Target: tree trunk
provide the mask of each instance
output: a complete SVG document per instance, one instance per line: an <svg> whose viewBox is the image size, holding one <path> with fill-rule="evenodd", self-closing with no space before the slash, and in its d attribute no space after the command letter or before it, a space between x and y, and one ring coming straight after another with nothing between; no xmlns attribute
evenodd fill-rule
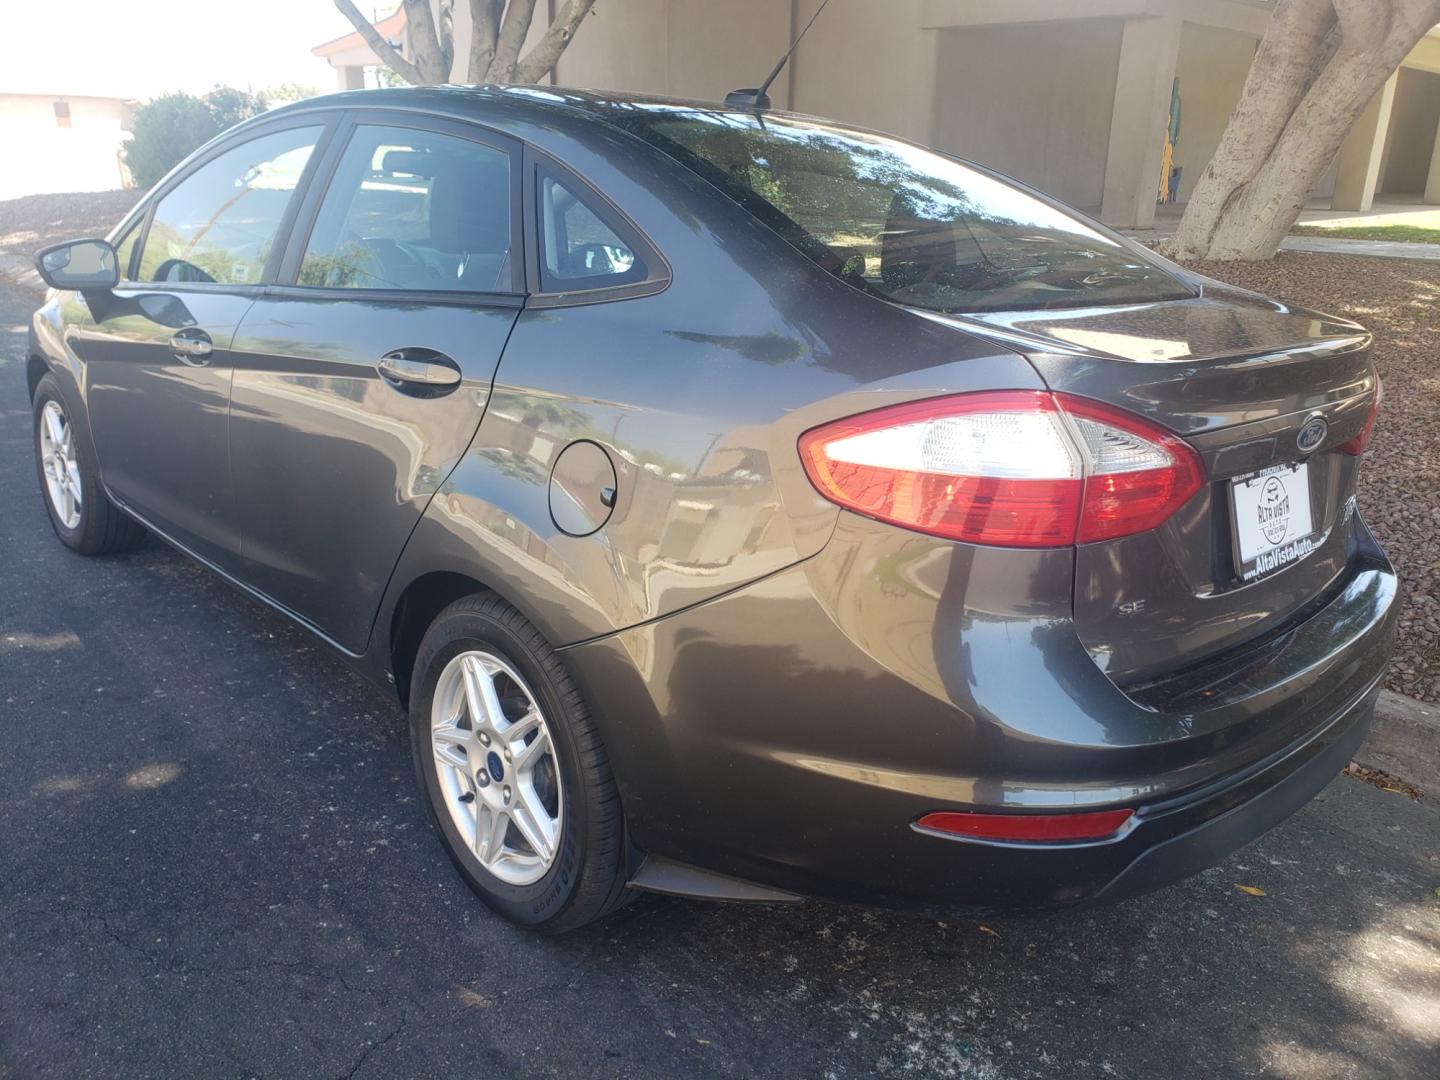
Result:
<svg viewBox="0 0 1440 1080"><path fill-rule="evenodd" d="M1161 246L1165 253L1177 258L1247 260L1272 257L1358 117L1414 45L1440 18L1440 0L1277 0L1270 24L1253 61L1241 97L1213 157L1196 186L1174 237Z"/></svg>
<svg viewBox="0 0 1440 1080"><path fill-rule="evenodd" d="M471 16L472 34L465 70L469 83L537 83L553 70L585 15L591 11L595 0L568 0L534 48L522 58L520 54L534 17L537 0L468 0ZM407 58L387 43L351 0L334 0L337 8L348 18L380 60L411 84L432 84L450 81L455 64L453 37L453 0L438 0L438 23L429 0L403 0L412 58Z"/></svg>

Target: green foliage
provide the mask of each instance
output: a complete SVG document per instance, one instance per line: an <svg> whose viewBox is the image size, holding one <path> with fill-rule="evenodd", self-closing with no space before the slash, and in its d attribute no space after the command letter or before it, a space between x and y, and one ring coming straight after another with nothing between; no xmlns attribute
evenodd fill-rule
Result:
<svg viewBox="0 0 1440 1080"><path fill-rule="evenodd" d="M218 86L202 97L176 92L153 99L136 110L132 138L124 145L125 163L141 188L150 188L175 165L218 133L266 109L264 98L234 88Z"/></svg>

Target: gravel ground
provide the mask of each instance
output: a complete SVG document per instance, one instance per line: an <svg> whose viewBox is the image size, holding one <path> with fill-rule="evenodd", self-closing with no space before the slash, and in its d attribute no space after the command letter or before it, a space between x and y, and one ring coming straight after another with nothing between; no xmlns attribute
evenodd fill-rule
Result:
<svg viewBox="0 0 1440 1080"><path fill-rule="evenodd" d="M69 239L87 236L104 236L144 194L136 190L114 190L110 191L29 196L0 202L0 248L27 257L40 248Z"/></svg>
<svg viewBox="0 0 1440 1080"><path fill-rule="evenodd" d="M1440 262L1283 252L1267 264L1191 263L1200 273L1294 303L1350 317L1367 326L1375 335L1374 359L1385 385L1385 399L1374 440L1361 468L1360 500L1366 519L1398 568L1406 590L1396 655L1387 684L1391 690L1428 702L1440 702L1440 430L1435 421L1440 412L1440 336Z"/></svg>

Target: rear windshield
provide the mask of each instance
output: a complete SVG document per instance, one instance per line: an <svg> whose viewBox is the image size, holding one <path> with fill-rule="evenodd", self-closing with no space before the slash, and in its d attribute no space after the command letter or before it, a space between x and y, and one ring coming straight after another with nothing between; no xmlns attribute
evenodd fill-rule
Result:
<svg viewBox="0 0 1440 1080"><path fill-rule="evenodd" d="M857 287L896 302L943 313L955 313L1147 302L1184 298L1194 294L1167 271L1077 218L977 169L903 141L806 120L698 110L675 106L625 105L609 111L614 123L659 148L714 185L823 267Z"/></svg>

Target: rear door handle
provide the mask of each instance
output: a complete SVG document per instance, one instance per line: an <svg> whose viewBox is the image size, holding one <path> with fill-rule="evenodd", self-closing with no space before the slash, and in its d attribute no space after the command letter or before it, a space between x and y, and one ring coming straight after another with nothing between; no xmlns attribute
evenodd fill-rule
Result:
<svg viewBox="0 0 1440 1080"><path fill-rule="evenodd" d="M446 392L458 386L462 379L461 372L453 360L433 350L416 348L394 350L382 357L376 366L387 383L400 392L418 393L423 396Z"/></svg>
<svg viewBox="0 0 1440 1080"><path fill-rule="evenodd" d="M187 328L176 333L170 340L172 351L182 361L193 366L204 366L209 363L209 358L213 351L213 343L210 337L205 331L192 328Z"/></svg>

